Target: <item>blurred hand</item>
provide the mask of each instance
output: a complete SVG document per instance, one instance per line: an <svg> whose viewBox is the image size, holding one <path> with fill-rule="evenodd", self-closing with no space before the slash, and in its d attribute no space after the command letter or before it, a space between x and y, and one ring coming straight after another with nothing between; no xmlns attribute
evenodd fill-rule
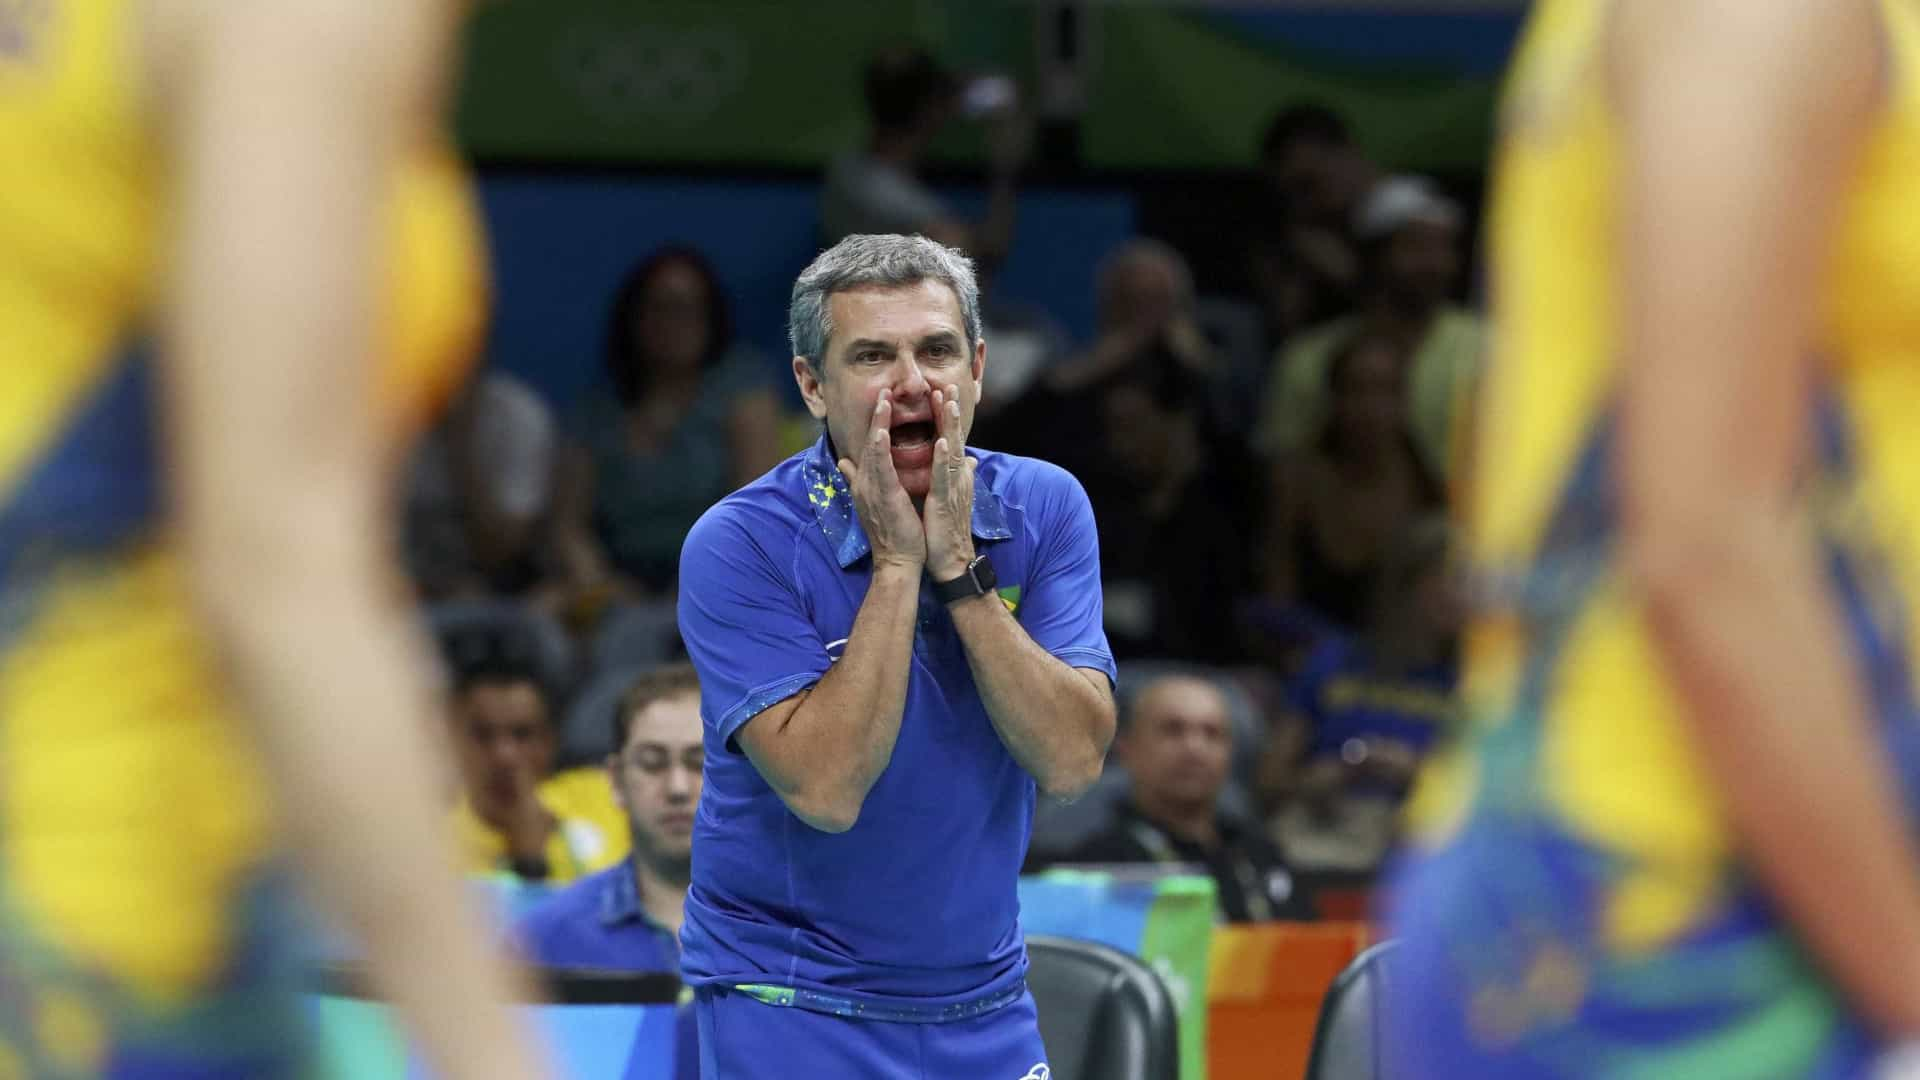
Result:
<svg viewBox="0 0 1920 1080"><path fill-rule="evenodd" d="M1152 339L1156 328L1138 322L1126 322L1107 327L1093 346L1048 369L1041 377L1048 386L1061 393L1069 393L1082 389L1119 370L1143 352Z"/></svg>
<svg viewBox="0 0 1920 1080"><path fill-rule="evenodd" d="M520 770L515 773L513 797L506 823L506 835L509 857L516 861L544 860L548 839L557 823L538 798L538 777L530 770Z"/></svg>
<svg viewBox="0 0 1920 1080"><path fill-rule="evenodd" d="M1295 258L1319 276L1344 286L1349 286L1358 280L1360 269L1359 257L1347 238L1328 228L1304 226L1293 229L1289 236L1289 246Z"/></svg>
<svg viewBox="0 0 1920 1080"><path fill-rule="evenodd" d="M1165 328L1164 339L1170 351L1184 364L1191 369L1201 371L1210 370L1213 364L1213 347L1190 314L1178 313L1170 320Z"/></svg>
<svg viewBox="0 0 1920 1080"><path fill-rule="evenodd" d="M839 459L838 466L847 479L858 517L869 542L876 569L885 564L919 570L927 560L927 541L923 523L899 479L892 462L890 437L891 393L883 390L876 405L868 436L858 452L858 463L849 458Z"/></svg>
<svg viewBox="0 0 1920 1080"><path fill-rule="evenodd" d="M944 391L937 389L932 392L937 433L930 487L924 506L924 534L926 539L928 571L936 583L960 578L974 557L971 529L975 461L966 456L961 429L961 412L956 385L949 384Z"/></svg>
<svg viewBox="0 0 1920 1080"><path fill-rule="evenodd" d="M1096 344L1096 349L1106 358L1119 362L1129 361L1147 349L1162 332L1165 323L1156 320L1134 317L1116 324L1102 335Z"/></svg>

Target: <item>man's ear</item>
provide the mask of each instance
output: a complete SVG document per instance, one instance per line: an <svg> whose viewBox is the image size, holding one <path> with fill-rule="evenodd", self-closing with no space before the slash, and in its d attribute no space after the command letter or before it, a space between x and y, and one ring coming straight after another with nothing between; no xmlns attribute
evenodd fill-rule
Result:
<svg viewBox="0 0 1920 1080"><path fill-rule="evenodd" d="M792 370L797 386L810 413L815 419L824 421L828 415L822 384L822 372L808 358L796 355L792 359Z"/></svg>

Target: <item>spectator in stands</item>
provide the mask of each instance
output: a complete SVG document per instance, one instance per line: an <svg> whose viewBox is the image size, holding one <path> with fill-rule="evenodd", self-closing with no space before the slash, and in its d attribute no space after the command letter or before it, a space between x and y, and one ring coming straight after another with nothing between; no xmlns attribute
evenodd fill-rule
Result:
<svg viewBox="0 0 1920 1080"><path fill-rule="evenodd" d="M779 414L771 366L733 339L725 297L709 264L697 251L678 246L655 253L632 269L619 291L610 322L607 366L611 386L589 397L573 431L579 442L566 453L560 496L560 552L567 581L579 594L644 599L671 593L682 539L703 511L727 493L756 478L780 459Z"/></svg>
<svg viewBox="0 0 1920 1080"><path fill-rule="evenodd" d="M1111 825L1072 854L1070 861L1085 864L1152 863L1203 867L1216 881L1220 917L1230 922L1313 918L1314 908L1281 856L1257 825L1236 822L1219 815L1216 804L1228 780L1232 742L1227 702L1219 689L1201 676L1163 676L1140 689L1122 714L1115 759L1126 766L1132 783L1128 801L1120 806Z"/></svg>
<svg viewBox="0 0 1920 1080"><path fill-rule="evenodd" d="M1165 348L1158 345L1101 383L1098 391L1104 449L1119 470L1127 495L1097 502L1105 625L1110 644L1118 659L1165 658L1226 665L1240 659L1240 632L1232 613L1253 582L1249 544L1252 522L1249 494L1240 476L1222 466L1204 435L1205 387L1198 377Z"/></svg>
<svg viewBox="0 0 1920 1080"><path fill-rule="evenodd" d="M983 338L989 342L993 358L992 377L983 382L980 399L976 407L976 424L991 426L998 415L1021 398L1070 351L1070 338L1067 330L1046 308L986 293L991 287L991 276L981 273Z"/></svg>
<svg viewBox="0 0 1920 1080"><path fill-rule="evenodd" d="M1110 253L1098 270L1099 335L1092 347L1050 368L1026 393L993 416L982 418L980 441L1020 454L1042 458L1068 469L1083 483L1096 507L1128 495L1128 482L1106 450L1100 392L1107 381L1155 350L1174 359L1185 373L1209 387L1220 365L1194 319L1194 286L1187 263L1173 248L1155 239L1139 238ZM1202 439L1213 442L1212 403L1203 395L1199 403Z"/></svg>
<svg viewBox="0 0 1920 1080"><path fill-rule="evenodd" d="M534 391L501 372L482 372L468 382L450 404L441 422L416 445L409 472L405 524L405 547L411 575L426 602L491 595L523 595L536 586L548 572L543 557L550 537L557 452L553 415Z"/></svg>
<svg viewBox="0 0 1920 1080"><path fill-rule="evenodd" d="M1449 559L1448 529L1444 518L1436 514L1417 523L1398 542L1381 579L1371 625L1365 636L1328 638L1316 650L1291 688L1289 708L1307 734L1304 752L1276 741L1260 764L1260 794L1272 812L1272 831L1292 865L1302 870L1374 870L1392 843L1399 808L1422 760L1452 726L1457 668L1456 647L1464 609Z"/></svg>
<svg viewBox="0 0 1920 1080"><path fill-rule="evenodd" d="M653 670L636 681L616 712L614 748L606 764L616 799L629 824L633 850L625 860L551 895L527 912L517 928L528 958L541 966L678 972L678 937L690 875L692 826L702 781L703 745L697 677L689 664L677 663Z"/></svg>
<svg viewBox="0 0 1920 1080"><path fill-rule="evenodd" d="M508 873L525 882L550 885L565 883L619 861L627 852L626 826L612 800L604 774L552 774L555 740L547 694L523 646L506 635L489 634L449 645L453 675L450 720L461 782L461 798L454 811L454 828L469 871L476 874Z"/></svg>
<svg viewBox="0 0 1920 1080"><path fill-rule="evenodd" d="M1417 447L1408 416L1405 345L1396 337L1372 334L1348 340L1332 355L1323 371L1330 406L1313 441L1300 450L1282 455L1273 462L1263 543L1263 595L1273 613L1304 615L1309 626L1317 622L1340 632L1358 633L1366 628L1387 554L1418 518L1444 505L1442 485Z"/></svg>
<svg viewBox="0 0 1920 1080"><path fill-rule="evenodd" d="M871 60L864 75L865 101L872 128L866 147L837 157L829 166L822 193L821 218L826 245L856 234L919 234L964 251L989 267L1004 257L1011 245L1015 215L1015 179L1032 151L1033 133L1029 116L1014 101L990 110L988 205L983 221L966 222L920 178L919 171L929 145L965 103L959 81L923 49L904 47L885 50Z"/></svg>
<svg viewBox="0 0 1920 1080"><path fill-rule="evenodd" d="M633 840L630 856L541 900L520 917L514 933L527 960L543 968L677 974L679 967L678 938L690 876L692 827L703 775L703 737L697 678L690 664L680 663L657 668L636 680L615 715L613 747L605 767ZM673 1078L693 1080L699 1076L697 1026L692 1010L683 1004L676 1014Z"/></svg>
<svg viewBox="0 0 1920 1080"><path fill-rule="evenodd" d="M1378 184L1362 203L1356 222L1366 268L1359 311L1309 331L1283 349L1271 371L1255 441L1262 451L1275 456L1302 447L1320 430L1328 405L1326 372L1335 354L1360 337L1382 337L1396 341L1410 356L1408 379L1413 432L1428 470L1445 479L1454 457L1455 418L1472 390L1485 342L1484 320L1449 303L1461 276L1461 216L1457 205L1419 178L1397 177Z"/></svg>
<svg viewBox="0 0 1920 1080"><path fill-rule="evenodd" d="M1380 171L1355 144L1344 121L1327 106L1303 102L1281 109L1270 122L1260 147L1260 191L1248 230L1250 271L1272 341L1285 341L1293 332L1344 311L1353 300L1361 279L1361 260L1353 234L1355 211L1380 181Z"/></svg>

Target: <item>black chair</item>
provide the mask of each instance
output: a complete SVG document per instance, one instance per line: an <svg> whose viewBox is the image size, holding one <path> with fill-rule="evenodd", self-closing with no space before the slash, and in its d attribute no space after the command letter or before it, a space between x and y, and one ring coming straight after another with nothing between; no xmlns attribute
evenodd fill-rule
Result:
<svg viewBox="0 0 1920 1080"><path fill-rule="evenodd" d="M1395 1074L1389 1066L1383 1008L1395 942L1386 940L1360 953L1334 981L1324 997L1317 1022L1305 1080L1389 1080Z"/></svg>
<svg viewBox="0 0 1920 1080"><path fill-rule="evenodd" d="M1026 939L1030 961L1027 983L1038 1008L1039 1024L1053 1080L1178 1080L1180 1063L1178 1018L1174 1001L1156 972L1136 958L1104 944L1049 936L1033 936Z"/></svg>

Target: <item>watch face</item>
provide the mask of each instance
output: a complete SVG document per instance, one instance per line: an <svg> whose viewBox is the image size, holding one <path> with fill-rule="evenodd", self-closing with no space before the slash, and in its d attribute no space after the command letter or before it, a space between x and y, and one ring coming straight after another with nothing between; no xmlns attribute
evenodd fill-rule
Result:
<svg viewBox="0 0 1920 1080"><path fill-rule="evenodd" d="M997 585L997 575L989 559L984 555L976 558L971 568L972 575L982 593L993 591Z"/></svg>

